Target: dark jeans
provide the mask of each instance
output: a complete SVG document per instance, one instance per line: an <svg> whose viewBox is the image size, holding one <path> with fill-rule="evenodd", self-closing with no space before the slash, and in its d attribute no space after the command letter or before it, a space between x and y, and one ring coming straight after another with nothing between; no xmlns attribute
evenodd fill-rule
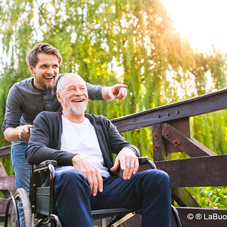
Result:
<svg viewBox="0 0 227 227"><path fill-rule="evenodd" d="M66 171L57 176L55 182L56 205L58 214L63 226L66 227L93 227L93 222L90 210L112 208L138 208L143 210L142 219L142 227L171 227L171 180L167 174L160 170L149 170L133 175L130 180L125 180L121 177L112 177L104 178L103 183L103 193L98 193L95 197L91 195L90 186L88 181L80 171L73 169L75 170Z"/></svg>

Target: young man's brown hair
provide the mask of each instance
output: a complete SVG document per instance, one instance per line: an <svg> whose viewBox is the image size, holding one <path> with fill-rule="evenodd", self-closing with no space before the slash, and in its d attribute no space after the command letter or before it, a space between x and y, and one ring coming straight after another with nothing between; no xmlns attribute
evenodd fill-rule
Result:
<svg viewBox="0 0 227 227"><path fill-rule="evenodd" d="M59 65L61 64L62 60L62 58L58 49L55 48L49 44L45 43L37 43L33 48L28 54L27 58L28 64L35 68L37 64L39 59L38 60L37 54L40 53L51 54L56 56L58 60Z"/></svg>

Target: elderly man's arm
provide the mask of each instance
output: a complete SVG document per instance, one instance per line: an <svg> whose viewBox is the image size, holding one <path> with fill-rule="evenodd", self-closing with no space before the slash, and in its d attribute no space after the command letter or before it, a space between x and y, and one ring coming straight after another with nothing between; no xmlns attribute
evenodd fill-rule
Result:
<svg viewBox="0 0 227 227"><path fill-rule="evenodd" d="M116 158L114 166L109 170L114 171L115 171L120 167L123 171L123 178L126 179L130 179L132 174L135 174L138 170L139 165L138 158L140 155L139 149L135 146L126 141L120 134L115 126L108 120L104 117L103 116L103 121L108 134L108 136L112 152L118 154Z"/></svg>
<svg viewBox="0 0 227 227"><path fill-rule="evenodd" d="M130 148L126 147L124 147L119 153L115 160L115 164L114 165L111 169L111 171L115 171L118 169L119 165L120 167L123 171L123 177L126 181L126 179L130 179L132 174L136 174L138 170L139 166L139 163L138 158L135 154Z"/></svg>
<svg viewBox="0 0 227 227"><path fill-rule="evenodd" d="M91 189L91 193L92 193L95 197L98 191L101 192L103 191L103 180L100 174L98 169L85 158L81 155L75 155L72 160L73 165L75 169L80 170L88 180L90 184Z"/></svg>
<svg viewBox="0 0 227 227"><path fill-rule="evenodd" d="M59 135L61 135L61 124L59 115L60 113L47 112L43 112L38 115L34 121L33 128L30 139L28 147L25 153L25 157L30 165L38 164L46 160L56 160L59 166L66 166L70 165L79 170L83 173L88 180L90 184L91 189L91 193L95 196L98 190L102 193L103 186L102 182L102 178L97 168L88 161L81 155L75 155L75 153L60 150L60 146Z"/></svg>
<svg viewBox="0 0 227 227"><path fill-rule="evenodd" d="M25 152L25 156L28 163L32 165L41 163L42 161L49 160L56 160L59 166L63 166L72 165L72 158L76 155L70 152L60 150L59 141L59 136L60 130L58 126L57 122L60 118L56 116L61 113L47 112L41 112L36 118L33 123L33 129L29 141L27 150Z"/></svg>

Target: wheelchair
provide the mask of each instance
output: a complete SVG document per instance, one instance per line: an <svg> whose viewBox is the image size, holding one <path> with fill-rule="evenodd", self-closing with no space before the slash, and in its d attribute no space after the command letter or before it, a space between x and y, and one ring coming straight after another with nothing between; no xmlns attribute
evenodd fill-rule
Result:
<svg viewBox="0 0 227 227"><path fill-rule="evenodd" d="M24 225L27 227L40 227L44 226L53 227L62 227L61 223L56 213L54 198L54 189L55 167L57 166L57 162L53 160L48 160L43 162L38 165L31 166L30 197L27 193L23 188L19 188L14 195L11 195L7 203L5 217L5 223L4 227L8 227L8 221L10 206L12 204L11 208L10 223L10 227L20 227L20 220L19 204L21 204L20 209L23 209L24 217ZM138 210L126 208L113 208L115 209L110 209L92 210L92 216L93 220L102 219L102 227L111 227L124 226L125 221L126 221L130 218L136 214L142 215L142 210ZM140 157L139 160L140 167L139 171L144 171L140 168L146 165L153 169L157 169L156 168L155 164L146 157ZM182 225L176 208L172 205L172 211L177 227L182 227ZM47 179L43 182L41 182L41 179Z"/></svg>

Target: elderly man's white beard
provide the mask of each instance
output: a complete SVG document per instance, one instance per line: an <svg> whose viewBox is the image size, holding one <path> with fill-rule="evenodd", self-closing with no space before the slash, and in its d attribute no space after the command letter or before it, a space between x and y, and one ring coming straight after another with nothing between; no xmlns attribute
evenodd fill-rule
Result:
<svg viewBox="0 0 227 227"><path fill-rule="evenodd" d="M81 115L85 113L87 105L87 101L84 101L83 104L83 106L78 107L72 106L74 105L70 102L68 106L71 113L72 113L76 115Z"/></svg>

